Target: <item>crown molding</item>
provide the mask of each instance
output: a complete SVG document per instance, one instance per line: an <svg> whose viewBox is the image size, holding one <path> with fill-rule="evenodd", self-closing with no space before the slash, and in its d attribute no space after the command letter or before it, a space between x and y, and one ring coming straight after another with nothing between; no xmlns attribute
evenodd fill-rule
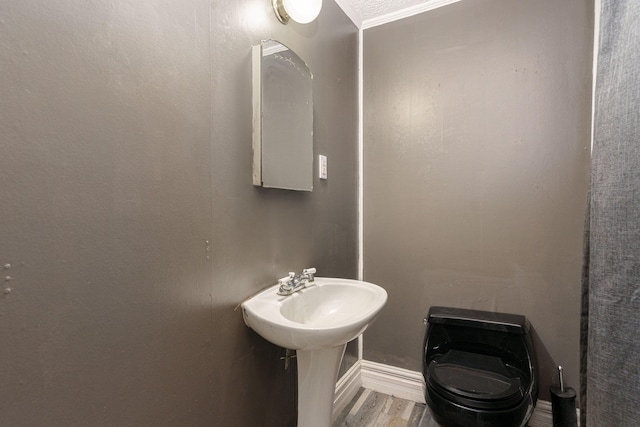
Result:
<svg viewBox="0 0 640 427"><path fill-rule="evenodd" d="M392 22L419 14L428 11L449 5L462 0L429 0L423 3L373 18L362 21L362 29L366 29Z"/></svg>

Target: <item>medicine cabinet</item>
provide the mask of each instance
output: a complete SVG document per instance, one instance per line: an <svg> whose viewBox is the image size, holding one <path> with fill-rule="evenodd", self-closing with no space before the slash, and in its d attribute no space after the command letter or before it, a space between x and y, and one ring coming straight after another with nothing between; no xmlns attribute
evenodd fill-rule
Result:
<svg viewBox="0 0 640 427"><path fill-rule="evenodd" d="M312 74L305 62L294 52L276 40L266 40L252 49L253 88L253 184L257 186L304 191L313 191L313 127Z"/></svg>

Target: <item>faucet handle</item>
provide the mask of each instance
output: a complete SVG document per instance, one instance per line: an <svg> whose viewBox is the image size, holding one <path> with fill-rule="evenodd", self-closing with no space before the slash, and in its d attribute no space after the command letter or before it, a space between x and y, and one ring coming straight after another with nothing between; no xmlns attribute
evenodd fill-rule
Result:
<svg viewBox="0 0 640 427"><path fill-rule="evenodd" d="M308 269L303 269L302 274L303 276L307 276L307 280L310 284L310 282L314 282L315 279L314 276L316 272L316 268L306 268Z"/></svg>
<svg viewBox="0 0 640 427"><path fill-rule="evenodd" d="M289 284L295 277L295 272L289 272L288 276L280 279L278 279L278 284L281 285L289 285Z"/></svg>

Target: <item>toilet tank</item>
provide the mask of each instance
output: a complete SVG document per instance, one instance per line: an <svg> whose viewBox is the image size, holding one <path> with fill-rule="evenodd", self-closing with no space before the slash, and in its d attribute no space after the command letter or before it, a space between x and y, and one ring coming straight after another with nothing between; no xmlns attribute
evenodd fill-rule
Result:
<svg viewBox="0 0 640 427"><path fill-rule="evenodd" d="M525 317L521 315L445 307L431 307L426 319L428 327L425 334L423 360L425 368L433 360L439 358L450 350L455 350L483 354L500 358L507 364L519 370L529 382L535 377L536 365L534 350L529 332L529 325Z"/></svg>

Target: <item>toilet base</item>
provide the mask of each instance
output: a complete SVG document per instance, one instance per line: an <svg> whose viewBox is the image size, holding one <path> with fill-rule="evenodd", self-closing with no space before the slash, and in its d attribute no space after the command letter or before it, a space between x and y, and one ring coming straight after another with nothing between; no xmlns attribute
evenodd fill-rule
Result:
<svg viewBox="0 0 640 427"><path fill-rule="evenodd" d="M533 412L534 404L529 393L517 406L508 409L500 410L481 410L462 406L445 399L428 386L425 395L427 404L434 420L442 427L522 427L526 426Z"/></svg>

